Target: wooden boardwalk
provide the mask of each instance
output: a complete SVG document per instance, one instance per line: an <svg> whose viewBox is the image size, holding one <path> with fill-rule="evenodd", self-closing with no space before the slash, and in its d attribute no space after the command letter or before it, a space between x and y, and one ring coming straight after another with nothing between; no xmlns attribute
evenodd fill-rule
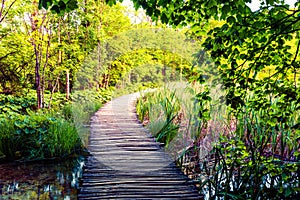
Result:
<svg viewBox="0 0 300 200"><path fill-rule="evenodd" d="M201 199L196 188L191 180L188 179L175 165L171 159L137 120L133 104L138 94L133 94L118 98L108 103L104 106L92 117L91 126L91 132L89 146L89 150L91 154L87 159L86 165L83 173L82 182L78 196L78 199Z"/></svg>

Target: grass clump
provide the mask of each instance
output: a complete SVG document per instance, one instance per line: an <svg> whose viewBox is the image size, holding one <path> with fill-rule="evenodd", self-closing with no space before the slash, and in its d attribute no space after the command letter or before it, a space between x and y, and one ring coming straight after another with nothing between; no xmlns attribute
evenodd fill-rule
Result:
<svg viewBox="0 0 300 200"><path fill-rule="evenodd" d="M154 136L159 143L164 143L167 147L177 134L179 127L179 123L175 121L178 119L179 105L174 92L167 92L165 90L158 91L147 93L142 97L142 100L137 100L137 112L141 121L148 125L150 131Z"/></svg>
<svg viewBox="0 0 300 200"><path fill-rule="evenodd" d="M180 82L172 83L156 90L155 91L142 94L141 98L137 101L136 107L139 120L143 122L147 127L152 134L156 137L157 141L164 143L167 148L176 137L177 139L176 144L181 143L192 143L192 138L196 137L198 129L201 124L197 117L198 113L195 113L196 107L198 107L193 97L195 90L187 84ZM182 139L180 142L178 139L178 137Z"/></svg>
<svg viewBox="0 0 300 200"><path fill-rule="evenodd" d="M75 153L79 153L82 149L82 145L75 126L64 119L51 116L44 113L37 113L29 115L16 115L1 119L0 126L0 152L9 160L19 159L24 160L31 160L48 159L58 157L63 157Z"/></svg>
<svg viewBox="0 0 300 200"><path fill-rule="evenodd" d="M300 139L299 122L299 103L286 101L283 97L272 96L268 102L262 106L257 106L258 101L253 94L248 96L243 105L237 109L233 109L221 101L223 95L219 87L209 88L205 85L190 84L180 87L173 86L159 89L155 92L143 94L137 103L137 111L139 118L149 129L157 139L167 143L168 150L172 153L185 173L196 181L202 194L208 199L297 199L300 194L300 162L299 143ZM173 125L179 127L172 129Z"/></svg>
<svg viewBox="0 0 300 200"><path fill-rule="evenodd" d="M108 101L111 97L111 91L79 91L72 94L70 101L66 101L62 95L58 94L54 94L51 108L47 107L38 111L34 107L36 100L31 93L23 97L18 97L10 95L0 95L0 109L2 112L0 115L0 160L35 160L59 158L66 157L75 153L81 153L88 141L89 129L89 120L91 115L101 107L102 103Z"/></svg>

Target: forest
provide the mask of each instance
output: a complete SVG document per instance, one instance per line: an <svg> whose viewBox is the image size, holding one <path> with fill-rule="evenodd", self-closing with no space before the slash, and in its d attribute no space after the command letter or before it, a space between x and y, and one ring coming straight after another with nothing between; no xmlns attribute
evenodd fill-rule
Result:
<svg viewBox="0 0 300 200"><path fill-rule="evenodd" d="M206 195L208 199L297 199L300 194L300 65L300 0L291 4L282 0L261 0L258 10L252 10L249 6L252 0L196 0L180 1L132 0L133 8L114 0L35 0L31 1L3 0L0 10L0 162L28 162L48 160L62 160L66 158L87 153L90 117L105 103L118 96L135 92L142 93L136 104L137 117L171 155L183 172L196 182L200 193ZM157 88L146 93L141 91Z"/></svg>

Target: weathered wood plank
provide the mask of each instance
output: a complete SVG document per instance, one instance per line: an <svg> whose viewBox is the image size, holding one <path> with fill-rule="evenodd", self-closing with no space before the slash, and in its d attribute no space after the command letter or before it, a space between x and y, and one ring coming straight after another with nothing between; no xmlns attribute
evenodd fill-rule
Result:
<svg viewBox="0 0 300 200"><path fill-rule="evenodd" d="M89 149L91 155L87 157L81 182L78 198L82 200L87 199L204 199L199 194L193 182L186 177L176 166L169 156L137 120L133 103L136 95L127 95L114 100L108 103L99 110L91 119Z"/></svg>

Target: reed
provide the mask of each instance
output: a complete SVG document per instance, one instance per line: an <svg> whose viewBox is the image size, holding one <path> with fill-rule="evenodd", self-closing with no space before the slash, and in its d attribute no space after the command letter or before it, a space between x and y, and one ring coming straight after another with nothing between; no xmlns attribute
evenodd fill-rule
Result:
<svg viewBox="0 0 300 200"><path fill-rule="evenodd" d="M240 108L238 112L234 112L221 101L223 93L219 86L209 89L209 97L207 91L207 86L177 83L159 89L155 92L144 94L137 104L140 117L157 139L165 137L163 141L168 143L166 146L168 151L175 157L185 173L198 182L199 189L206 199L296 199L299 194L300 183L299 144L300 133L297 127L300 114L293 103L287 105L279 98L273 98L268 106L260 108L255 107L255 102L252 96L245 102L245 106ZM178 129L171 127L177 125ZM285 109L282 109L283 104Z"/></svg>

